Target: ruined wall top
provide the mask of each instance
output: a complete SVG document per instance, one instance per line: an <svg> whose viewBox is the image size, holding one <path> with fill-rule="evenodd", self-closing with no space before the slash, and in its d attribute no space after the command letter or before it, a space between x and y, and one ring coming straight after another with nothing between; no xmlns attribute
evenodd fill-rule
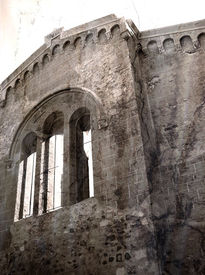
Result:
<svg viewBox="0 0 205 275"><path fill-rule="evenodd" d="M27 59L12 73L0 84L0 105L4 106L5 97L8 89L14 88L19 82L23 81L28 73L33 73L36 65L41 66L47 58L51 58L53 56L58 52L62 53L64 51L69 47L71 47L73 51L76 49L78 44L82 44L83 47L88 46L90 41L91 41L97 44L101 39L102 36L106 36L106 40L109 41L112 37L113 32L117 26L120 30L121 36L126 33L127 29L129 29L131 33L139 31L137 29L131 21L126 22L125 18L118 18L113 14L106 16L79 26L73 28L69 30L63 30L63 28L56 29L45 37L45 43L38 49Z"/></svg>
<svg viewBox="0 0 205 275"><path fill-rule="evenodd" d="M205 27L205 19L203 20L202 20L191 22L180 24L169 26L161 28L153 29L141 32L141 38L152 37L161 36L169 34L178 33L187 31L188 32L190 31L204 29Z"/></svg>
<svg viewBox="0 0 205 275"><path fill-rule="evenodd" d="M195 52L198 50L203 49L203 45L205 40L205 20L200 20L198 21L181 24L166 27L157 29L147 30L149 31L144 31L140 33L140 41L143 51L146 55L151 56L166 53L186 53L190 54Z"/></svg>
<svg viewBox="0 0 205 275"><path fill-rule="evenodd" d="M51 51L51 55L55 54L55 51L61 51L72 45L74 51L79 42L86 45L91 38L94 43L98 43L101 34L105 34L108 40L112 37L112 30L116 25L120 26L120 32L122 37L126 39L127 36L134 35L139 39L143 52L149 56L170 52L170 48L173 53L179 52L184 53L182 52L192 53L201 48L205 40L205 20L203 20L161 28L140 32L132 21L133 20L126 20L123 18L118 18L113 14L109 15L64 31L63 28L56 29L45 37L45 43L37 50L0 84L0 105L4 106L5 97L8 89L13 88L18 84L17 82L23 80L28 72L33 72L36 64L38 65L44 62L45 54L49 49Z"/></svg>

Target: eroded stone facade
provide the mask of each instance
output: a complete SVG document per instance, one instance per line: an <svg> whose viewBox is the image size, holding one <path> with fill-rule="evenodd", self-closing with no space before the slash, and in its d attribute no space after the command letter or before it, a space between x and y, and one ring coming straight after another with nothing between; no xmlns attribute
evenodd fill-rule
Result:
<svg viewBox="0 0 205 275"><path fill-rule="evenodd" d="M0 167L0 266L1 274L48 274L95 275L108 274L112 275L139 274L204 274L205 269L204 255L205 251L204 206L205 148L203 140L204 134L204 87L205 21L201 21L157 30L153 30L140 33L131 21L111 15L67 31L57 30L46 37L44 45L38 50L1 84ZM64 150L63 157L63 175L61 185L61 208L49 212L43 205L44 184L41 180L40 168L42 161L41 145L47 138L44 128L50 116L60 112L63 117ZM92 148L94 183L94 197L77 199L76 191L78 187L77 167L80 160L76 158L75 139L73 117L80 118L82 111L89 115L92 134ZM36 162L36 169L33 200L33 213L29 217L14 221L17 198L20 192L17 187L23 140L31 132L35 134Z"/></svg>

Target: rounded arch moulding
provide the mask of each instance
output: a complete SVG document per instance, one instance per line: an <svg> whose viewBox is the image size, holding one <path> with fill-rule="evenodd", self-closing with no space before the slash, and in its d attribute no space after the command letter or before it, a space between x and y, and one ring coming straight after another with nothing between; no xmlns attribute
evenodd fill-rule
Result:
<svg viewBox="0 0 205 275"><path fill-rule="evenodd" d="M87 108L90 112L92 119L92 124L97 126L97 121L105 117L105 114L101 100L94 92L90 90L85 88L73 87L69 87L64 85L53 91L49 95L44 98L35 106L34 106L26 116L18 128L14 136L11 146L9 154L9 159L15 162L19 158L18 153L20 149L21 144L24 137L31 132L34 132L40 139L44 138L43 129L43 124L46 119L51 113L56 112L62 112L64 116L65 120L64 124L68 123L71 117L74 112L81 108Z"/></svg>

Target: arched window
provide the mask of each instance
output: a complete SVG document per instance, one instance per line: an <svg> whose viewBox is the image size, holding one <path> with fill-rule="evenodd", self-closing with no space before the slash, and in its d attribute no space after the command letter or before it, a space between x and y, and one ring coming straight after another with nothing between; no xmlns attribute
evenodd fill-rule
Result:
<svg viewBox="0 0 205 275"><path fill-rule="evenodd" d="M20 131L16 135L11 153L14 160L17 160L15 167L15 174L18 175L16 203L15 210L15 221L33 215L38 215L55 210L63 206L68 206L94 196L93 164L92 155L92 135L91 131L94 127L94 119L91 120L91 114L95 119L96 109L94 104L91 100L86 102L90 109L83 107L79 108L79 106L85 106L84 97L80 98L78 93L67 92L56 95L49 100L45 102L30 114ZM50 110L56 105L56 110L52 112ZM28 134L29 128L31 132Z"/></svg>
<svg viewBox="0 0 205 275"><path fill-rule="evenodd" d="M54 112L46 119L44 125L43 129L43 133L45 137L44 141L42 142L41 159L41 190L43 203L42 204L43 209L42 210L43 213L53 210L61 206L61 193L63 170L63 148L64 142L63 138L64 128L64 123L63 114L60 112Z"/></svg>
<svg viewBox="0 0 205 275"><path fill-rule="evenodd" d="M92 150L90 119L90 112L85 108L81 108L74 113L71 118L70 123L70 138L71 136L70 147L71 170L70 174L71 176L70 183L70 198L71 204L78 202L90 197L94 197L93 171Z"/></svg>
<svg viewBox="0 0 205 275"><path fill-rule="evenodd" d="M28 134L27 134L22 143L21 148L21 154L19 168L18 179L17 190L17 194L15 214L15 220L18 220L32 215L33 213L34 194L35 180L36 155L36 151L37 139L36 135L34 133L30 133Z"/></svg>

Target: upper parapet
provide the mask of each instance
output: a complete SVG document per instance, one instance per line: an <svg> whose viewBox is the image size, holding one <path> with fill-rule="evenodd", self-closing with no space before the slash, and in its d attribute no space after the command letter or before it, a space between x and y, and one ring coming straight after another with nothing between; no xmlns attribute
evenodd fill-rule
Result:
<svg viewBox="0 0 205 275"><path fill-rule="evenodd" d="M158 54L166 53L168 54L178 52L190 54L195 52L198 50L205 50L205 20L198 21L181 24L175 25L167 27L140 32L140 42L142 46L143 51L147 54L152 56Z"/></svg>
<svg viewBox="0 0 205 275"><path fill-rule="evenodd" d="M131 21L127 21L123 18L117 18L113 13L111 15L101 18L65 31L64 32L62 27L54 31L45 37L45 43L36 51L23 63L9 76L4 80L0 86L0 105L4 106L8 90L14 89L22 83L26 82L29 75L35 75L36 72L44 68L45 64L52 61L54 57L58 54L68 53L73 54L76 49L88 47L91 43L100 44L107 43L116 36L116 34L125 39L138 31L137 29Z"/></svg>
<svg viewBox="0 0 205 275"><path fill-rule="evenodd" d="M165 35L170 34L183 32L188 31L188 32L190 31L204 29L205 25L205 19L203 20L202 20L186 23L169 26L161 28L153 29L141 32L141 38L153 37Z"/></svg>
<svg viewBox="0 0 205 275"><path fill-rule="evenodd" d="M113 14L106 16L89 22L78 26L65 31L63 31L63 28L60 28L47 35L45 38L45 42L47 45L51 45L53 39L54 39L59 36L62 39L73 36L80 33L88 31L93 28L95 28L103 25L109 22L116 21L118 18Z"/></svg>
<svg viewBox="0 0 205 275"><path fill-rule="evenodd" d="M139 48L148 56L152 57L161 54L173 54L177 52L184 54L190 54L200 50L205 52L205 20L152 30L146 31L140 33L132 21L119 18L117 18L114 14L98 19L65 31L61 28L54 31L45 37L45 43L36 51L9 76L4 80L0 86L0 105L4 107L8 91L13 90L20 86L23 87L28 80L30 76L34 76L38 74L38 71L44 70L46 68L46 64L53 61L56 56L66 55L71 57L74 53L78 54L80 49L85 49L94 43L98 45L109 43L115 37L127 39L131 36L137 38L136 50Z"/></svg>

